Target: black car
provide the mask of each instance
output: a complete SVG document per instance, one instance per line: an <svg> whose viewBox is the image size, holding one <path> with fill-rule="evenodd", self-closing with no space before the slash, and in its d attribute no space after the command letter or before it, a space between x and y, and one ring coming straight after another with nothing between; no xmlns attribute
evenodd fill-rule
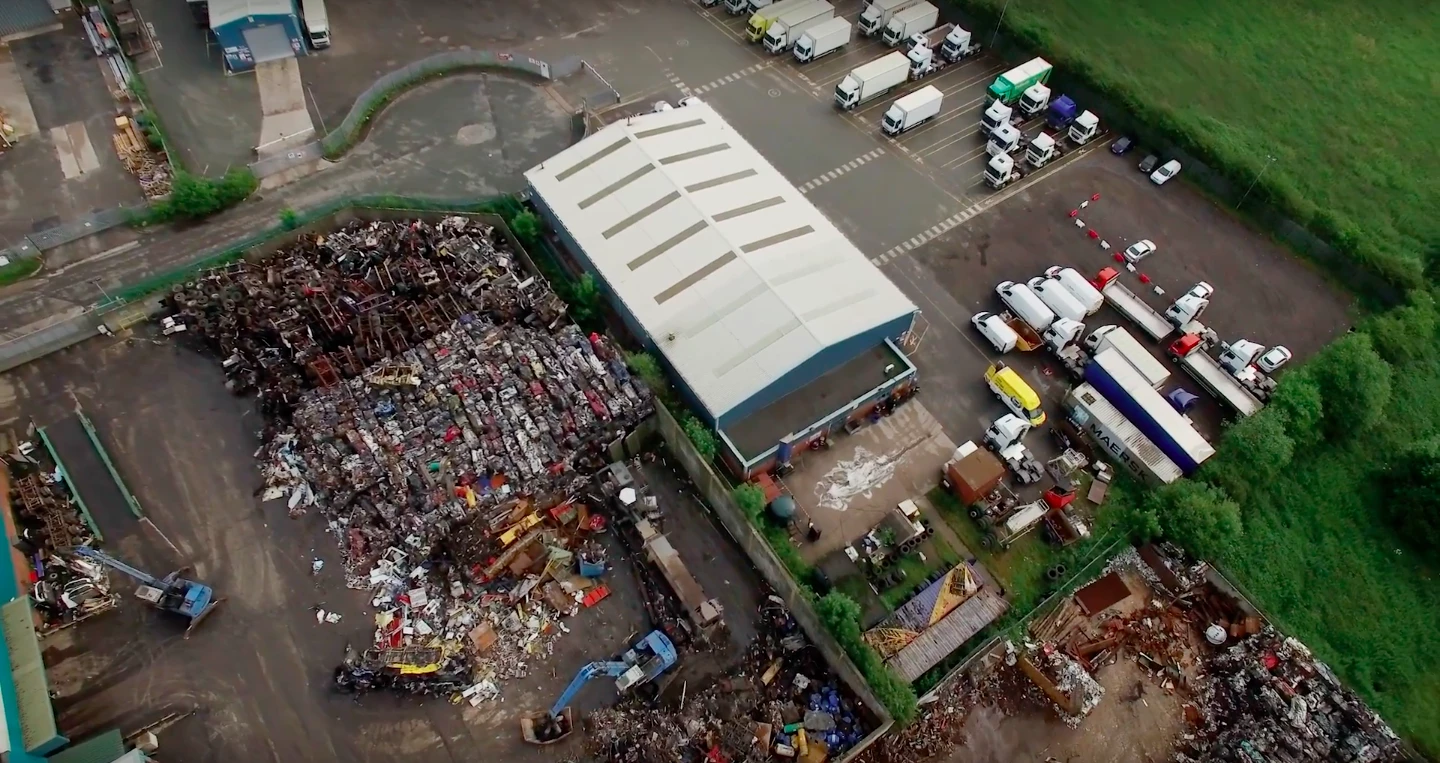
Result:
<svg viewBox="0 0 1440 763"><path fill-rule="evenodd" d="M1133 147L1133 140L1129 137L1122 137L1110 146L1110 150L1113 154L1119 156L1128 152Z"/></svg>
<svg viewBox="0 0 1440 763"><path fill-rule="evenodd" d="M1153 154L1146 156L1139 165L1139 171L1146 174L1150 174L1160 162L1159 157Z"/></svg>

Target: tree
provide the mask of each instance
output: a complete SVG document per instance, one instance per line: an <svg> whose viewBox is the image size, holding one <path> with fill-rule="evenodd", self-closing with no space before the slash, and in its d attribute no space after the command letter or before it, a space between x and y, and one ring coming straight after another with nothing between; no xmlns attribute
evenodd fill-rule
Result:
<svg viewBox="0 0 1440 763"><path fill-rule="evenodd" d="M860 637L859 622L862 610L860 606L849 596L838 591L832 591L816 602L816 612L828 631L840 641L853 630L855 637Z"/></svg>
<svg viewBox="0 0 1440 763"><path fill-rule="evenodd" d="M641 352L627 353L627 364L633 373L638 376L653 391L657 391L667 386L667 380L656 359L650 354Z"/></svg>
<svg viewBox="0 0 1440 763"><path fill-rule="evenodd" d="M1386 508L1391 524L1403 538L1416 547L1430 551L1440 550L1440 438L1432 438L1414 444L1400 453L1383 471L1383 487L1388 498Z"/></svg>
<svg viewBox="0 0 1440 763"><path fill-rule="evenodd" d="M569 303L572 315L578 324L584 327L594 327L599 320L600 291L597 283L591 274L585 273L575 283L570 292Z"/></svg>
<svg viewBox="0 0 1440 763"><path fill-rule="evenodd" d="M1216 559L1243 532L1239 506L1220 488L1193 480L1182 480L1153 491L1148 497L1147 504L1159 518L1166 537L1176 542L1198 557L1204 559Z"/></svg>
<svg viewBox="0 0 1440 763"><path fill-rule="evenodd" d="M1271 401L1269 408L1284 421L1287 433L1296 447L1308 447L1319 443L1323 438L1322 424L1324 408L1320 387L1308 368L1291 372L1283 377Z"/></svg>
<svg viewBox="0 0 1440 763"><path fill-rule="evenodd" d="M765 506L765 497L763 489L751 483L745 483L735 488L732 492L732 496L739 508L754 522L760 522Z"/></svg>
<svg viewBox="0 0 1440 763"><path fill-rule="evenodd" d="M172 217L199 219L214 213L220 208L220 203L213 184L205 178L183 171L177 171L173 177L170 197L165 203L170 211Z"/></svg>
<svg viewBox="0 0 1440 763"><path fill-rule="evenodd" d="M1327 438L1335 440L1368 430L1380 421L1391 396L1393 370L1377 353L1368 334L1357 332L1345 336L1330 345L1311 364L1325 404L1324 424Z"/></svg>
<svg viewBox="0 0 1440 763"><path fill-rule="evenodd" d="M1394 365L1403 365L1416 359L1426 352L1435 338L1437 326L1437 309L1433 295L1429 292L1417 290L1410 293L1407 304L1374 317L1364 325L1365 331L1371 335L1376 350L1382 358Z"/></svg>
<svg viewBox="0 0 1440 763"><path fill-rule="evenodd" d="M1223 436L1221 453L1207 464L1202 472L1207 478L1226 490L1233 497L1243 502L1248 499L1251 486L1264 483L1280 475L1293 457L1295 443L1287 433L1282 415L1274 411L1264 410L1250 417L1243 419L1228 427Z"/></svg>
<svg viewBox="0 0 1440 763"><path fill-rule="evenodd" d="M683 430L691 441L699 455L707 462L712 461L716 457L718 443L714 435L706 425L692 415L687 414L682 418L681 425Z"/></svg>
<svg viewBox="0 0 1440 763"><path fill-rule="evenodd" d="M512 231L522 244L529 246L539 241L541 229L541 223L539 217L531 211L526 210L518 213L511 219L510 224Z"/></svg>
<svg viewBox="0 0 1440 763"><path fill-rule="evenodd" d="M1120 505L1117 514L1117 523L1119 527L1133 542L1138 544L1147 542L1161 536L1163 532L1159 518L1153 508L1129 500Z"/></svg>

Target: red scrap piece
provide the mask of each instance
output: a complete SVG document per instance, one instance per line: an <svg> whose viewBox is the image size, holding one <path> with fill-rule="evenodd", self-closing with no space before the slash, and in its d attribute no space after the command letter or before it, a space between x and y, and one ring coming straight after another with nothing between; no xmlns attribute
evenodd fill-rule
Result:
<svg viewBox="0 0 1440 763"><path fill-rule="evenodd" d="M610 593L610 589L604 585L600 585L593 589L585 595L582 602L586 608L591 607L607 597Z"/></svg>
<svg viewBox="0 0 1440 763"><path fill-rule="evenodd" d="M444 441L448 443L453 441L460 436L460 431L458 427L452 425L452 426L448 428L443 437Z"/></svg>
<svg viewBox="0 0 1440 763"><path fill-rule="evenodd" d="M1279 664L1279 659L1275 654L1268 652L1262 656L1262 663L1267 670L1274 670Z"/></svg>

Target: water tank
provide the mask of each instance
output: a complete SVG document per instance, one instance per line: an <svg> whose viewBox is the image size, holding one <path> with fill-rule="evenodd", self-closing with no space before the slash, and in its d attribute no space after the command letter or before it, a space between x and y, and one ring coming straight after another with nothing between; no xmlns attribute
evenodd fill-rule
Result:
<svg viewBox="0 0 1440 763"><path fill-rule="evenodd" d="M795 516L797 510L797 506L793 498L788 495L781 495L772 501L769 507L771 512L780 520L788 522Z"/></svg>

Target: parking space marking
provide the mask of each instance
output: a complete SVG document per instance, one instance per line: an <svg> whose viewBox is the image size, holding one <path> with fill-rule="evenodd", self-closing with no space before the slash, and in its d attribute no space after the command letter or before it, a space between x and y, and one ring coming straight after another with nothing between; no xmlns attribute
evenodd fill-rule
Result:
<svg viewBox="0 0 1440 763"><path fill-rule="evenodd" d="M764 69L769 68L771 62L761 62L724 76L706 84L694 87L694 94L698 95L749 76Z"/></svg>
<svg viewBox="0 0 1440 763"><path fill-rule="evenodd" d="M694 94L690 88L685 85L678 75L669 69L662 70L662 72L670 83L679 91L681 92L683 96L688 97Z"/></svg>
<svg viewBox="0 0 1440 763"><path fill-rule="evenodd" d="M983 211L982 204L975 204L935 225L923 232L894 247L871 260L877 266L881 266L892 259L923 245L945 233Z"/></svg>
<svg viewBox="0 0 1440 763"><path fill-rule="evenodd" d="M801 193L806 194L818 187L848 173L869 162L880 157L886 153L884 147L878 147L840 166L798 186Z"/></svg>

